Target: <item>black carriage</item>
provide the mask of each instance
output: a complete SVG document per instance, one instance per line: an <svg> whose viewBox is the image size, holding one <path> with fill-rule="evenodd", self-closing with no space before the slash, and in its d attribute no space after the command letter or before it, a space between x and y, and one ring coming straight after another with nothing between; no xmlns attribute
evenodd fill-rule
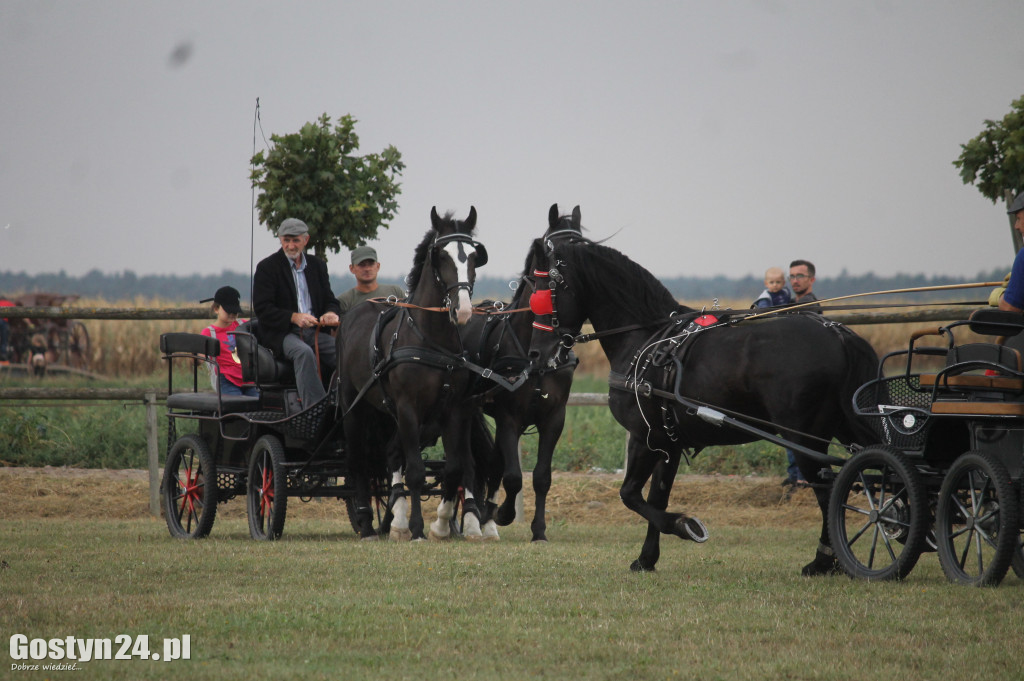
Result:
<svg viewBox="0 0 1024 681"><path fill-rule="evenodd" d="M1022 577L1020 492L1024 462L1024 367L1020 352L1004 342L1024 329L1020 314L980 309L970 319L913 333L908 348L884 356L878 378L862 386L854 396L855 410L875 427L880 444L858 451L837 470L830 501L829 522L833 548L842 567L854 577L869 579L898 579L907 576L924 551L937 551L944 573L953 582L978 585L998 585L1011 565ZM932 337L945 339L941 345L922 345L921 340ZM983 337L981 341L965 338L968 330ZM886 376L886 369L901 365L899 373Z"/></svg>
<svg viewBox="0 0 1024 681"><path fill-rule="evenodd" d="M250 533L255 540L279 539L283 531L289 498L335 498L344 502L354 528L356 523L355 489L346 460L341 418L337 411L336 378L332 383L325 399L305 410L300 409L291 364L275 358L269 349L259 344L252 325L242 325L235 335L244 381L260 388L260 397L224 395L211 389L207 371L219 372L216 361L220 349L218 339L194 333L166 333L160 337L160 349L168 364L168 447L161 487L162 508L169 531L174 537L201 538L211 533L218 505L244 494ZM371 481L375 503L375 529L387 532L387 485L382 473ZM189 389L174 391L177 359L191 364ZM437 494L439 471L444 462L428 460L426 466L433 479L425 493Z"/></svg>

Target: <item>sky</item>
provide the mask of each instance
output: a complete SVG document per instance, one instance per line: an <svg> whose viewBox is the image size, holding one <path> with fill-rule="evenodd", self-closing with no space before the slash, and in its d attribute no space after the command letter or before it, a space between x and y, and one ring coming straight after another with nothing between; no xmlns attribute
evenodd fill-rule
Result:
<svg viewBox="0 0 1024 681"><path fill-rule="evenodd" d="M290 134L322 114L355 116L363 155L395 145L406 162L397 216L376 242L384 276L403 276L430 222L430 211L478 212L477 236L491 256L481 275L511 278L520 271L532 239L543 233L553 202L566 214L579 204L585 228L659 276L747 276L801 257L815 262L819 273L973 275L1012 263L1013 247L1004 203L994 205L962 180L952 162L989 119L1000 120L1024 91L1024 3L1019 0L813 0L424 2L417 0L267 2L258 0L139 2L132 0L0 0L0 271L43 273L211 274L246 271L279 244L254 213L249 159L276 134ZM347 251L329 258L331 273L347 273L349 258Z"/></svg>

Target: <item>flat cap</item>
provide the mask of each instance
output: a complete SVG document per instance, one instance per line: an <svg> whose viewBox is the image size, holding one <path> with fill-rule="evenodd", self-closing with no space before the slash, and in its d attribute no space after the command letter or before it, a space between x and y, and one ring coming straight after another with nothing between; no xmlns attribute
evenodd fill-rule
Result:
<svg viewBox="0 0 1024 681"><path fill-rule="evenodd" d="M277 233L278 237L285 236L299 236L308 234L308 226L302 221L295 218L286 218L280 225Z"/></svg>

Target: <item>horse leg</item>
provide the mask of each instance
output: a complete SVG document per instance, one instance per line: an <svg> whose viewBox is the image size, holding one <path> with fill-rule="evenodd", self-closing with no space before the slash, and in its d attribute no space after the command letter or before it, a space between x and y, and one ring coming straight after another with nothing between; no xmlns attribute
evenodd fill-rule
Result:
<svg viewBox="0 0 1024 681"><path fill-rule="evenodd" d="M472 489L474 496L479 495L484 500L478 507L480 514L481 531L484 539L496 540L500 538L495 520L502 479L502 467L495 440L484 419L482 411L475 409L471 423L470 437L472 457L477 473L471 480L467 475L466 489Z"/></svg>
<svg viewBox="0 0 1024 681"><path fill-rule="evenodd" d="M675 452L666 459L663 454L651 452L639 437L631 437L629 441L627 470L620 492L620 497L625 505L648 521L648 530L640 555L631 565L632 571L653 571L660 556L660 534L670 534L700 543L707 540L707 531L701 522L684 514L666 512L671 489L678 467L680 456L679 452ZM651 486L647 501L643 497L642 490L649 478Z"/></svg>
<svg viewBox="0 0 1024 681"><path fill-rule="evenodd" d="M389 499L389 506L391 518L389 537L395 541L409 541L413 538L409 525L409 504L401 470L392 473L391 490L391 495Z"/></svg>
<svg viewBox="0 0 1024 681"><path fill-rule="evenodd" d="M410 539L414 541L425 539L421 505L422 494L426 481L426 469L420 453L419 433L419 420L410 408L398 410L398 454L404 462L404 476L407 489L405 498L409 507L408 529ZM401 483L402 468L396 468L394 462L391 467L392 479L392 497L395 496L396 485ZM398 510L404 510L403 506L396 501L395 520L398 521Z"/></svg>
<svg viewBox="0 0 1024 681"><path fill-rule="evenodd" d="M522 490L522 473L518 450L520 427L519 421L503 409L495 418L496 430L495 441L503 463L502 484L505 494L504 500L495 513L495 522L500 526L509 526L516 518L516 498Z"/></svg>
<svg viewBox="0 0 1024 681"><path fill-rule="evenodd" d="M831 493L831 484L819 474L820 465L818 465L797 452L796 457L801 473L813 486L813 490L822 515L822 527L819 539L819 543L813 560L802 568L801 574L808 577L815 576L841 574L842 570L831 546L830 537L828 529L828 509Z"/></svg>
<svg viewBox="0 0 1024 681"><path fill-rule="evenodd" d="M538 442L537 461L533 474L533 487L535 495L535 513L531 526L533 542L546 542L546 498L550 490L552 477L552 462L554 449L564 428L565 412L564 407L549 417L543 424L538 424Z"/></svg>

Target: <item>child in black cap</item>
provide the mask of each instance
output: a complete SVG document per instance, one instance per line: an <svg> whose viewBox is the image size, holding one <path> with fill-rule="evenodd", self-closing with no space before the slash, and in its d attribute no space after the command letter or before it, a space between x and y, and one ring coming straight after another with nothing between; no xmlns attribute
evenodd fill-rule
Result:
<svg viewBox="0 0 1024 681"><path fill-rule="evenodd" d="M220 370L219 385L215 383L217 379L216 372L211 371L211 383L224 395L259 396L256 386L243 386L241 365L237 353L236 339L233 333L244 320L237 320L241 311L240 294L234 287L226 286L218 289L213 298L201 300L200 303L213 302L212 309L217 316L217 321L204 329L201 334L220 340L220 354L217 359Z"/></svg>

